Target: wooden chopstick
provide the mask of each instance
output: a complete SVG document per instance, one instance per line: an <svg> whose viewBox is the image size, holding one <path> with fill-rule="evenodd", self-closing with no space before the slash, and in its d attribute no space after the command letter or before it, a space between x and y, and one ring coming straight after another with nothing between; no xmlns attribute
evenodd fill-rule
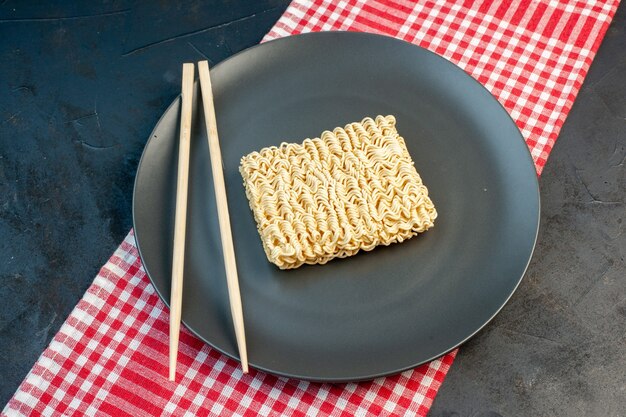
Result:
<svg viewBox="0 0 626 417"><path fill-rule="evenodd" d="M221 240L223 250L229 297L235 332L243 373L248 373L248 365L243 316L236 264L229 216L221 153L220 149L209 68L207 61L199 61L198 68L204 112L206 123L213 178L217 205Z"/></svg>
<svg viewBox="0 0 626 417"><path fill-rule="evenodd" d="M181 111L176 201L175 224L173 251L172 276L170 304L170 327L169 380L175 381L182 303L183 277L186 227L188 184L191 126L194 76L194 63L189 63L183 64L181 97Z"/></svg>

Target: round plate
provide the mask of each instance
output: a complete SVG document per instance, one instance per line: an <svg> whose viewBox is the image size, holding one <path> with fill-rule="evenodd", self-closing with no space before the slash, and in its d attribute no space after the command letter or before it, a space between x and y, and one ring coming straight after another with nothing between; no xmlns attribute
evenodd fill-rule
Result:
<svg viewBox="0 0 626 417"><path fill-rule="evenodd" d="M286 38L262 44L236 55L212 69L215 103L244 312L249 361L252 367L284 376L321 381L357 381L395 373L429 361L453 349L481 329L504 305L520 282L532 254L538 230L539 198L537 177L527 146L509 115L486 89L456 66L429 51L395 39L371 34L327 32ZM238 171L240 158L247 153L284 142L297 142L319 135L322 131L380 114L396 116L398 128L438 211L435 228L406 242L318 265L283 271L267 261ZM230 313L204 119L198 89L192 136L184 290L182 318L186 326L202 339L228 356L238 357ZM133 206L135 235L144 267L165 304L169 299L176 182L178 124L180 105L177 99L161 118L145 148L136 177Z"/></svg>

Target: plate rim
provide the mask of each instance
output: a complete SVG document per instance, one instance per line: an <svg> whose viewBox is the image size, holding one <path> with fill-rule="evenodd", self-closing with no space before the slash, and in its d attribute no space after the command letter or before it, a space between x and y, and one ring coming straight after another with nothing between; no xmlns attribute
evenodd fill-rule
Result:
<svg viewBox="0 0 626 417"><path fill-rule="evenodd" d="M465 338L450 348L429 358L398 369L365 375L354 378L334 377L315 378L315 377L274 370L255 364L253 360L249 361L250 367L263 372L283 377L319 383L344 383L368 381L398 374L430 362L442 357L456 349L465 343L486 327L500 312L508 303L519 287L526 273L533 258L538 238L541 220L541 198L539 178L532 155L524 138L514 119L498 99L481 83L460 67L453 62L434 52L410 42L390 36L366 32L344 31L325 31L321 32L310 32L287 36L254 45L232 55L212 67L212 71L229 61L252 50L274 43L293 42L293 38L300 38L334 36L345 36L383 38L387 41L403 43L419 49L455 67L474 83L489 94L502 110L514 127L518 138L523 142L529 164L535 174L533 182L537 197L536 225L533 241L526 264L511 292L496 311L480 326ZM179 102L181 95L178 94L161 114L144 145L137 167L133 184L132 211L133 236L143 268L157 294L169 310L169 300L162 294L151 275L145 262L135 225L137 213L137 186L146 152L153 139L157 139L155 134L165 115ZM215 345L190 327L181 316L181 322L188 330L202 341L226 356L239 362L240 358L237 353L231 353ZM195 89L198 80L193 82Z"/></svg>

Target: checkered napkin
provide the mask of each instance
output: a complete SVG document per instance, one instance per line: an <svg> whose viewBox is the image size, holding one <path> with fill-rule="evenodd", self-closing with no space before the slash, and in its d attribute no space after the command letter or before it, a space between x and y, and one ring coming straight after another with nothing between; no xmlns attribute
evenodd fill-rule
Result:
<svg viewBox="0 0 626 417"><path fill-rule="evenodd" d="M249 375L243 375L237 363L209 347L185 330L181 333L177 383L167 381L168 345L168 311L155 293L140 263L132 230L107 263L2 412L2 416L23 415L90 415L94 416L195 415L426 415L439 388L453 361L456 351L432 362L401 374L364 383L333 385L286 379L252 370ZM341 30L374 32L399 38L429 49L457 64L487 87L511 114L524 136L540 173L618 4L618 0L493 1L489 0L443 1L295 0L264 40L310 31Z"/></svg>

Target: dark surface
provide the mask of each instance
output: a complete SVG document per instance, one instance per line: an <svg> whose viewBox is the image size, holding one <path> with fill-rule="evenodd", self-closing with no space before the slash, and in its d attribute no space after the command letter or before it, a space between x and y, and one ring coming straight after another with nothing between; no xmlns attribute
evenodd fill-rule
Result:
<svg viewBox="0 0 626 417"><path fill-rule="evenodd" d="M509 303L482 332L463 346L429 413L433 417L562 416L626 416L626 237L625 229L626 161L626 8L622 4L607 34L540 179L542 206L541 227L534 256L526 276Z"/></svg>
<svg viewBox="0 0 626 417"><path fill-rule="evenodd" d="M534 247L539 218L539 195L536 172L527 146L510 116L487 90L459 68L431 52L392 38L360 33L320 33L287 38L257 46L217 66L211 72L246 329L246 338L251 366L292 377L324 381L355 381L398 372L428 361L454 348L481 328L502 307L520 281ZM395 114L397 126L438 210L434 229L405 242L321 265L282 271L267 261L239 174L240 159L244 154L285 141L294 142L320 135L322 131L380 114ZM222 351L237 357L229 306L204 118L201 109L193 121L189 194L187 249L183 298L183 319L195 333ZM169 301L177 166L178 123L180 108L179 100L165 113L149 142L138 169L134 205L135 233L144 265L160 294ZM371 64L371 55L377 56L378 65Z"/></svg>
<svg viewBox="0 0 626 417"><path fill-rule="evenodd" d="M132 182L140 153L153 126L180 89L180 62L209 56L213 63L259 41L285 8L287 1L227 2L183 2L179 5L120 2L95 6L37 5L0 0L0 277L0 406L5 403L130 227ZM512 300L492 324L463 347L433 407L432 416L568 416L623 415L626 408L625 315L624 215L626 135L626 42L624 5L620 8L541 178L543 219L538 248L529 273ZM166 42L126 55L135 48L169 38ZM117 12L111 16L59 18ZM18 17L31 21L7 21Z"/></svg>

